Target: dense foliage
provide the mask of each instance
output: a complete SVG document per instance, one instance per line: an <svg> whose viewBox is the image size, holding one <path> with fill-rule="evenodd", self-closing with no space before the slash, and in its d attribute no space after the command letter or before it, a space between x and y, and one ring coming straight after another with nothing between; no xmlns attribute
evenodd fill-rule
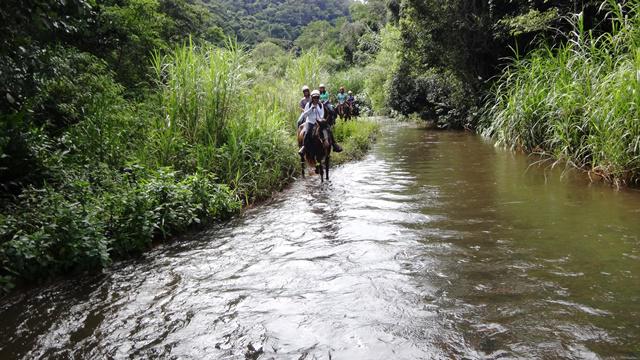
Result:
<svg viewBox="0 0 640 360"><path fill-rule="evenodd" d="M42 280L67 271L100 269L116 258L139 254L150 246L153 240L161 240L203 223L226 218L245 204L265 197L284 186L299 167L293 134L301 85L316 85L330 78L329 72L340 63L314 46L296 55L277 40L258 43L252 49L225 36L250 29L264 30L249 20L231 33L218 13L209 11L212 4L183 0L33 0L22 2L9 0L0 5L0 28L5 35L0 45L0 246L0 289L8 289L16 283ZM290 41L306 22L319 19L333 22L338 14L348 15L346 2L334 2L331 9L315 9L328 5L316 3L300 11L291 24L290 35L279 40ZM357 157L366 149L375 125L353 126L340 131L340 140L347 144L346 158ZM247 14L267 19L275 8L266 2ZM246 4L219 1L221 5L235 9Z"/></svg>
<svg viewBox="0 0 640 360"><path fill-rule="evenodd" d="M504 58L513 55L513 51L523 54L535 48L536 43L561 41L554 29L563 29L562 16L583 11L588 20L585 24L591 28L599 24L597 10L600 2L586 1L580 3L565 1L501 1L481 2L465 0L407 0L402 2L399 21L402 37L401 61L392 81L392 91L405 94L392 102L392 107L403 114L418 113L425 119L436 120L441 127L474 127L477 117L477 111L495 76L499 74L505 65Z"/></svg>
<svg viewBox="0 0 640 360"><path fill-rule="evenodd" d="M255 44L267 40L275 41L286 47L299 36L303 28L313 21L322 21L333 24L339 18L349 16L349 8L350 0L336 0L314 1L307 0L245 1L223 0L201 0L208 7L217 19L217 23L223 28L226 34L235 35L244 43Z"/></svg>
<svg viewBox="0 0 640 360"><path fill-rule="evenodd" d="M573 28L566 43L554 48L542 47L523 58L516 59L500 78L487 105L487 113L481 126L484 133L511 147L543 153L590 170L594 173L618 184L640 184L640 16L640 1L635 0L627 3L624 7L612 2L605 8L610 11L612 32L599 35L585 29L583 15L578 15L572 20Z"/></svg>

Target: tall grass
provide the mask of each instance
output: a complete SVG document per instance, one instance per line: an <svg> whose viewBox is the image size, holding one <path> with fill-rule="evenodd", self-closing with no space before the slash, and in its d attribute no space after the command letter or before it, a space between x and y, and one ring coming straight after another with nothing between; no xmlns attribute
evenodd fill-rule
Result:
<svg viewBox="0 0 640 360"><path fill-rule="evenodd" d="M380 129L379 123L373 121L360 119L346 122L341 121L337 123L333 130L335 138L347 151L332 154L332 162L337 165L344 162L363 158L378 134Z"/></svg>
<svg viewBox="0 0 640 360"><path fill-rule="evenodd" d="M172 165L178 156L176 144L183 142L189 145L201 144L215 147L225 142L224 130L233 113L233 100L241 81L241 68L243 53L234 42L229 42L225 50L209 46L198 48L191 43L178 47L167 55L154 54L152 62L160 89L160 99L162 114L150 132L154 137L155 142L151 148L155 153L160 165Z"/></svg>
<svg viewBox="0 0 640 360"><path fill-rule="evenodd" d="M231 186L246 202L269 195L272 190L282 187L282 180L291 174L295 165L295 148L288 134L290 119L297 116L293 86L285 90L285 81L274 79L267 74L256 73L246 53L233 42L229 42L224 49L206 46L198 48L189 42L165 55L157 54L152 58L160 90L161 115L150 132L152 140L146 150L147 159L160 165L171 165L186 171L202 169L215 173L219 180ZM309 61L313 58L303 56L300 62ZM305 66L297 65L300 71L306 70ZM304 72L303 76L314 76Z"/></svg>
<svg viewBox="0 0 640 360"><path fill-rule="evenodd" d="M622 5L611 0L601 8L610 10L607 17L611 20L611 32L598 35L584 29L582 15L577 15L571 20L573 27L567 42L555 48L541 47L524 58L515 60L498 81L493 91L493 99L489 101L480 129L483 134L497 139L498 143L528 151L539 152L567 162L578 167L586 168L616 184L638 184L640 180L640 16L640 0L630 0Z"/></svg>
<svg viewBox="0 0 640 360"><path fill-rule="evenodd" d="M346 91L352 91L354 95L366 96L365 95L364 91L367 74L363 67L354 67L347 70L336 73L332 75L328 84L333 93L337 93L340 86L344 86Z"/></svg>
<svg viewBox="0 0 640 360"><path fill-rule="evenodd" d="M15 201L0 207L0 292L12 288L15 284L38 281L52 275L76 270L95 269L107 266L113 258L135 255L147 249L154 239L165 239L196 225L227 217L237 212L242 205L268 196L288 183L299 167L294 124L299 115L300 88L304 83L313 86L326 78L322 57L316 52L278 63L287 65L280 75L271 73L268 66L259 67L243 49L231 42L223 49L186 43L166 53L156 53L151 61L156 72L157 89L142 104L133 104L123 99L121 89L108 79L87 75L75 88L79 99L92 98L90 102L76 101L90 112L57 142L46 140L40 145L49 171L56 170L58 181L25 188ZM346 149L344 153L361 156L370 139L365 131L371 127L349 125L337 133ZM56 85L54 89L70 89L67 83Z"/></svg>
<svg viewBox="0 0 640 360"><path fill-rule="evenodd" d="M312 88L316 87L321 83L326 82L328 77L327 69L324 65L327 61L327 55L321 54L318 49L313 49L305 53L304 53L294 61L292 68L289 72L291 80L295 83L301 85L307 85Z"/></svg>

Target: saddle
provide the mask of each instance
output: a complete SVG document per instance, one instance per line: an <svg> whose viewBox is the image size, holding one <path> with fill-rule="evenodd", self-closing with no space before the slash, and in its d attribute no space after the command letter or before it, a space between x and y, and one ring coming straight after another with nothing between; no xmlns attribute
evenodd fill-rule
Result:
<svg viewBox="0 0 640 360"><path fill-rule="evenodd" d="M325 131L329 125L327 121L323 121L318 123L314 128L312 135L312 137L316 137L320 139L324 143L328 139L328 135L326 131ZM304 129L304 124L301 124L298 128L297 133L298 145L303 147L304 140L306 133Z"/></svg>

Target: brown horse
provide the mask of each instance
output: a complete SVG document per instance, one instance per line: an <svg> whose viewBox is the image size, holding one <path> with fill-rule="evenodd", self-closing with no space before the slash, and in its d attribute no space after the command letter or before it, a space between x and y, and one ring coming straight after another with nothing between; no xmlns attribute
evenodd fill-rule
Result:
<svg viewBox="0 0 640 360"><path fill-rule="evenodd" d="M351 118L351 109L349 105L345 102L346 103L338 104L337 107L337 112L340 118L345 120L346 121L350 120Z"/></svg>
<svg viewBox="0 0 640 360"><path fill-rule="evenodd" d="M304 153L301 157L301 164L302 176L305 177L305 162L310 166L315 168L316 173L320 174L322 183L324 180L324 176L326 176L326 180L329 180L329 172L331 148L330 138L327 127L328 125L326 120L324 121L320 121L314 128L310 146L305 146ZM299 146L303 146L305 133L304 124L299 126L297 136ZM323 161L324 163L324 175L323 172Z"/></svg>

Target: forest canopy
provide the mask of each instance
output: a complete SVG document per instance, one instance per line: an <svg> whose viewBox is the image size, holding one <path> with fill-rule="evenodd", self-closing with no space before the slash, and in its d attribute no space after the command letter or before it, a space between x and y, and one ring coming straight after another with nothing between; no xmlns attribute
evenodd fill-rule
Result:
<svg viewBox="0 0 640 360"><path fill-rule="evenodd" d="M305 26L314 21L326 21L334 24L336 19L349 16L349 6L352 0L330 0L322 1L300 0L265 0L249 1L219 0L201 0L204 4L214 15L219 26L223 28L226 34L237 36L238 40L247 44L254 44L269 39L276 39L288 45L299 36Z"/></svg>

